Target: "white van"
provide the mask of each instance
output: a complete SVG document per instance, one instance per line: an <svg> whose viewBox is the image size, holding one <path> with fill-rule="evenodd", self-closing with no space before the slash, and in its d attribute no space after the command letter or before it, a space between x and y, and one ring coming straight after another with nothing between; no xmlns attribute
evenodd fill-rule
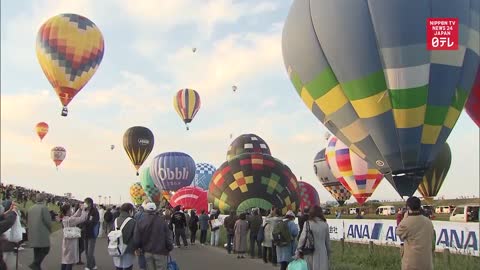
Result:
<svg viewBox="0 0 480 270"><path fill-rule="evenodd" d="M376 212L378 215L382 215L386 216L390 215L394 215L396 214L396 210L394 206L381 206L377 208Z"/></svg>
<svg viewBox="0 0 480 270"><path fill-rule="evenodd" d="M450 217L450 221L463 222L479 222L480 206L480 205L460 205L455 208Z"/></svg>

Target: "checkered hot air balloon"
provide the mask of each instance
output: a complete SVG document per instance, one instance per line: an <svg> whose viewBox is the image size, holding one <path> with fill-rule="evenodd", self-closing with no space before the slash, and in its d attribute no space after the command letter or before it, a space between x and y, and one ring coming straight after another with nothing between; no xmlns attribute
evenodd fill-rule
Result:
<svg viewBox="0 0 480 270"><path fill-rule="evenodd" d="M345 201L347 201L351 196L350 192L342 185L332 171L328 164L326 156L326 149L323 149L315 155L313 167L318 179L321 183L324 188L333 196L340 206L344 205ZM340 177L341 176L338 170L334 172Z"/></svg>
<svg viewBox="0 0 480 270"><path fill-rule="evenodd" d="M341 175L338 179L342 184L355 198L360 205L363 205L367 199L371 196L383 178L383 175L373 166L366 161L362 159L352 151L348 147L335 137L331 136L328 142L327 151L327 161L330 167Z"/></svg>
<svg viewBox="0 0 480 270"><path fill-rule="evenodd" d="M140 180L141 186L149 200L157 204L161 202L162 198L162 193L160 189L156 186L155 185L153 180L150 174L150 167L145 167L147 168L143 168L140 174Z"/></svg>
<svg viewBox="0 0 480 270"><path fill-rule="evenodd" d="M268 145L260 136L253 134L242 134L233 141L230 145L227 154L227 161L231 160L236 156L245 153L259 153L269 155L271 155L270 149Z"/></svg>
<svg viewBox="0 0 480 270"><path fill-rule="evenodd" d="M297 179L288 167L279 160L269 155L250 153L246 153L236 156L232 159L222 164L214 174L210 183L208 195L209 197L209 202L220 209L222 213L226 213L231 210L242 212L252 208L261 208L267 210L273 207L281 209L284 214L289 210L296 211L299 206L299 201L297 191L298 186Z"/></svg>
<svg viewBox="0 0 480 270"><path fill-rule="evenodd" d="M201 105L201 101L200 96L196 90L186 88L188 89L182 89L178 91L173 100L173 104L175 109L184 122L188 131L189 129L188 124L191 122L199 110Z"/></svg>
<svg viewBox="0 0 480 270"><path fill-rule="evenodd" d="M146 198L146 195L142 187L140 182L135 182L130 188L130 194L132 202L136 205L141 205Z"/></svg>
<svg viewBox="0 0 480 270"><path fill-rule="evenodd" d="M202 210L208 211L207 191L197 187L187 186L189 187L184 187L175 192L170 198L169 202L172 207L180 206L186 209L195 209L197 213L201 213Z"/></svg>
<svg viewBox="0 0 480 270"><path fill-rule="evenodd" d="M72 100L82 89L95 73L99 66L104 54L104 40L102 34L96 25L87 18L76 14L60 14L49 19L41 26L37 34L36 49L37 58L44 73L56 92L63 106L62 116L67 116L68 111L67 106Z"/></svg>
<svg viewBox="0 0 480 270"><path fill-rule="evenodd" d="M300 209L311 208L316 205L320 207L320 199L318 193L314 187L308 183L299 180L298 185L299 185L298 190L300 205Z"/></svg>
<svg viewBox="0 0 480 270"><path fill-rule="evenodd" d="M204 190L208 190L211 179L216 170L216 167L210 164L206 163L196 163L196 167L195 176L192 182L191 186L199 187L200 188Z"/></svg>
<svg viewBox="0 0 480 270"><path fill-rule="evenodd" d="M294 0L283 28L282 47L284 62L292 83L309 110L340 140L361 157L377 168L387 179L401 196L412 196L430 165L442 148L458 119L473 85L480 61L479 22L480 6L477 1L466 0L446 1L415 1L393 0L386 1L360 0L354 1L340 0ZM459 49L455 51L427 51L426 20L432 17L454 17L459 19Z"/></svg>

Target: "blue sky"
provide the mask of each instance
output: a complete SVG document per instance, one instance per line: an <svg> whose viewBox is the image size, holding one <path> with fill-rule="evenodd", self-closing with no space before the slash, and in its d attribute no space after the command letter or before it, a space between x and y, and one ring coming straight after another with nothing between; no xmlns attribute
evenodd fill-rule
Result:
<svg viewBox="0 0 480 270"><path fill-rule="evenodd" d="M333 200L316 179L312 167L313 157L325 144L324 137L325 129L308 110L296 93L288 78L281 53L281 31L292 0L237 1L225 0L123 1L34 1L18 0L1 2L1 182L28 186L56 193L72 192L76 197L93 196L112 196L113 201L127 199L129 186L137 180L134 169L122 147L122 137L125 130L134 125L142 125L150 128L155 136L155 148L143 166L149 165L154 156L166 151L178 150L188 153L198 162L209 162L219 167L224 161L231 134L235 137L243 133L255 133L265 139L270 146L273 155L289 165L296 175L313 184L318 190L322 201ZM35 54L35 40L38 29L45 20L60 13L78 13L91 19L102 31L105 41L105 55L97 73L69 106L69 117L60 117L61 105L40 67ZM440 194L450 197L479 195L479 131L467 114L463 113L448 141L452 147L453 162L448 176ZM202 106L188 133L172 106L172 97L179 88L194 88L201 94ZM50 148L58 145L67 148L67 158L57 172L50 158ZM373 195L373 199L398 199L394 190L385 180ZM46 121L50 126L50 132L40 144L33 127L40 121ZM235 84L239 90L235 93L230 89ZM110 151L110 144L116 145L116 150ZM191 50L192 46L197 48L195 55Z"/></svg>

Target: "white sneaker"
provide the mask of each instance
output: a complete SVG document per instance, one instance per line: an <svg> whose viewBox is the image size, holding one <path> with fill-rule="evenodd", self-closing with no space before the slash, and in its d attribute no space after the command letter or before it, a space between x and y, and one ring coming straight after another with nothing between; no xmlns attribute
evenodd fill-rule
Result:
<svg viewBox="0 0 480 270"><path fill-rule="evenodd" d="M84 270L92 270L90 269L86 267Z"/></svg>
<svg viewBox="0 0 480 270"><path fill-rule="evenodd" d="M98 268L99 267L95 266L94 265L93 270L97 270Z"/></svg>

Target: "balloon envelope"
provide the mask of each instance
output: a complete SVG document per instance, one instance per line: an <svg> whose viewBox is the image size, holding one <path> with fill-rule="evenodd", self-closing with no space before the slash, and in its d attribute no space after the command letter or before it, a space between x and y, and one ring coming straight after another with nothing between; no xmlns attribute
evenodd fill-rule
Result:
<svg viewBox="0 0 480 270"><path fill-rule="evenodd" d="M437 156L431 167L427 171L420 184L418 188L419 193L426 199L429 200L433 199L433 197L437 196L440 189L441 188L449 170L451 163L451 151L449 146L446 142L441 152Z"/></svg>
<svg viewBox="0 0 480 270"><path fill-rule="evenodd" d="M155 157L152 161L150 167L150 174L156 186L161 190L174 191L191 184L195 176L195 163L192 157L186 153L178 152L166 152Z"/></svg>
<svg viewBox="0 0 480 270"><path fill-rule="evenodd" d="M301 181L298 182L299 186L298 189L300 205L300 209L311 208L314 206L320 206L320 199L318 193L315 188L311 185L305 182Z"/></svg>
<svg viewBox="0 0 480 270"><path fill-rule="evenodd" d="M201 101L198 92L192 89L180 89L174 97L173 101L174 107L180 117L181 117L185 124L187 124L191 122L199 110L201 105Z"/></svg>
<svg viewBox="0 0 480 270"><path fill-rule="evenodd" d="M453 1L411 1L397 0L384 1L294 0L283 29L282 44L284 62L293 85L308 108L330 131L363 159L367 160L379 170L402 196L412 196L421 179L450 134L461 112L467 97L472 88L479 62L478 19L480 8L478 1L463 0ZM426 22L428 17L457 17L464 30L459 33L459 46L465 48L452 54L441 51L430 51L426 49Z"/></svg>
<svg viewBox="0 0 480 270"><path fill-rule="evenodd" d="M42 140L48 132L49 128L48 124L44 122L38 122L36 126L36 132L39 138Z"/></svg>
<svg viewBox="0 0 480 270"><path fill-rule="evenodd" d="M270 149L268 145L260 136L253 134L243 134L238 137L230 144L229 149L227 153L227 161L231 160L236 156L245 153L258 153L262 154L271 155Z"/></svg>
<svg viewBox="0 0 480 270"><path fill-rule="evenodd" d="M95 73L99 66L104 54L104 40L102 34L96 25L87 18L76 14L60 14L49 19L41 26L37 34L36 49L37 58L44 73L56 92L63 106L66 107L91 78Z"/></svg>
<svg viewBox="0 0 480 270"><path fill-rule="evenodd" d="M469 97L465 105L465 107L466 111L473 121L476 123L477 127L480 127L480 67L477 71L476 79L473 87Z"/></svg>
<svg viewBox="0 0 480 270"><path fill-rule="evenodd" d="M62 163L66 156L66 152L65 148L61 147L62 146L58 146L51 149L51 157L57 167Z"/></svg>
<svg viewBox="0 0 480 270"><path fill-rule="evenodd" d="M299 202L297 190L298 186L297 180L289 168L279 160L269 155L246 153L237 156L221 165L214 174L210 183L209 192L209 201L223 213L227 213L228 211L235 210L239 213L244 212L249 209L258 207L267 210L273 207L281 209L284 215L288 210L296 211L299 206Z"/></svg>
<svg viewBox="0 0 480 270"><path fill-rule="evenodd" d="M186 209L195 209L197 213L201 213L202 210L208 211L208 206L207 191L197 187L187 186L189 187L184 187L175 192L171 197L169 202L172 207L180 206Z"/></svg>
<svg viewBox="0 0 480 270"><path fill-rule="evenodd" d="M350 192L344 187L334 175L331 170L327 162L326 149L322 149L321 151L317 153L314 159L314 171L318 179L326 190L332 195L341 207L351 196ZM336 175L340 175L339 173Z"/></svg>
<svg viewBox="0 0 480 270"><path fill-rule="evenodd" d="M366 200L371 196L383 178L383 175L373 166L359 157L344 144L335 137L331 136L328 142L327 153L329 153L327 161L330 167L336 167L336 168L342 177L338 179L342 184L355 198L360 205L363 205Z"/></svg>
<svg viewBox="0 0 480 270"><path fill-rule="evenodd" d="M142 188L144 191L146 195L150 200L151 201L155 203L160 203L160 202L162 198L162 193L154 183L153 179L151 178L150 171L150 167L145 167L147 168L143 168L140 174L140 181Z"/></svg>
<svg viewBox="0 0 480 270"><path fill-rule="evenodd" d="M146 195L140 183L141 182L135 182L130 188L130 194L132 202L136 205L138 205L142 204L146 197Z"/></svg>
<svg viewBox="0 0 480 270"><path fill-rule="evenodd" d="M141 166L147 158L151 152L153 148L154 144L154 136L152 132L148 128L140 126L135 126L130 128L124 133L123 140L123 145L126 152L132 163L136 169L138 176L138 171Z"/></svg>
<svg viewBox="0 0 480 270"><path fill-rule="evenodd" d="M196 167L195 176L193 180L191 185L197 187L198 187L204 190L208 190L211 179L216 170L216 167L210 164L206 163L196 163Z"/></svg>

